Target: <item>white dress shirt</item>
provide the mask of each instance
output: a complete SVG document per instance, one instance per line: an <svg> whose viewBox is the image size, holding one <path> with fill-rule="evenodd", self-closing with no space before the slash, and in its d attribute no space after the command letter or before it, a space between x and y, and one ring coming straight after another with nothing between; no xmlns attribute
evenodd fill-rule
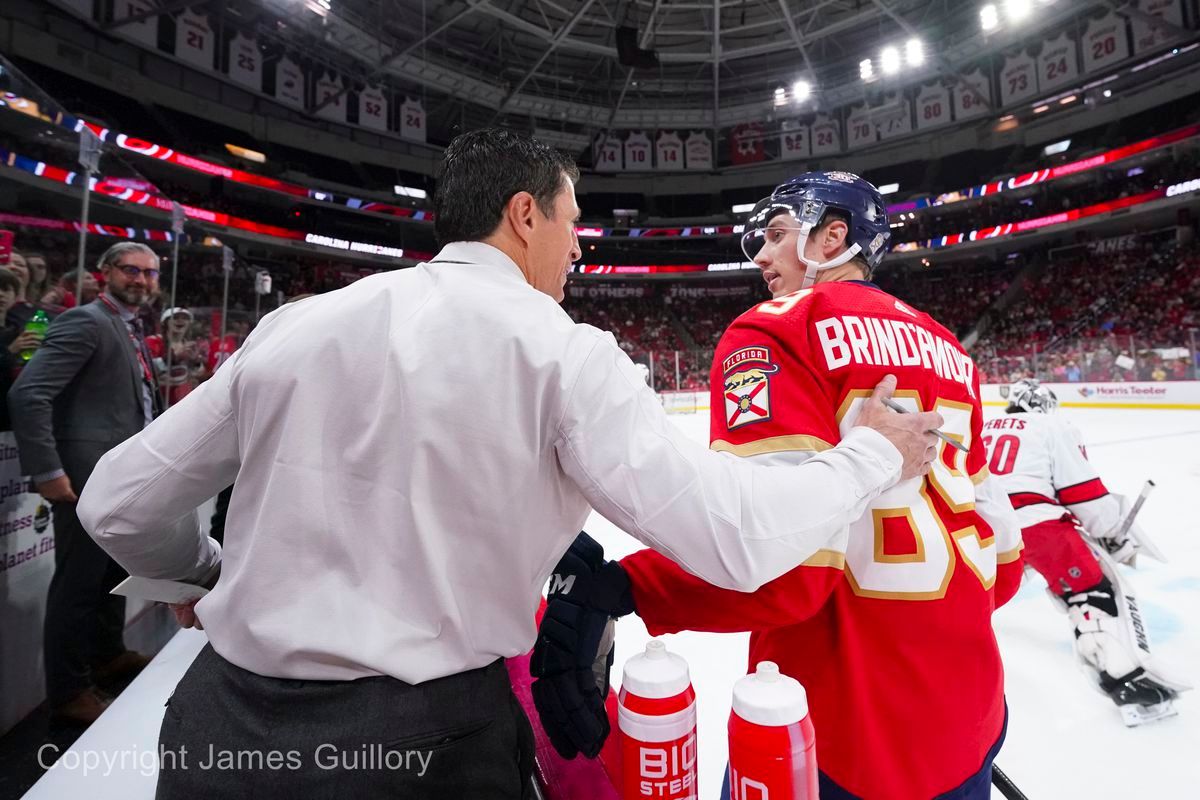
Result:
<svg viewBox="0 0 1200 800"><path fill-rule="evenodd" d="M79 502L79 518L100 545L133 575L200 582L220 568L220 582L195 608L215 650L226 659L257 674L297 679L342 680L384 674L415 684L527 652L535 640L534 618L543 584L593 507L629 533L713 584L749 591L797 566L862 513L868 503L900 477L900 453L874 430L855 428L840 445L798 466L760 466L692 443L673 423L612 335L572 321L554 300L531 287L508 256L484 243L457 243L445 247L432 262L359 280L349 287L284 307L270 314L214 377L99 462ZM223 551L200 534L194 508L235 479Z"/></svg>

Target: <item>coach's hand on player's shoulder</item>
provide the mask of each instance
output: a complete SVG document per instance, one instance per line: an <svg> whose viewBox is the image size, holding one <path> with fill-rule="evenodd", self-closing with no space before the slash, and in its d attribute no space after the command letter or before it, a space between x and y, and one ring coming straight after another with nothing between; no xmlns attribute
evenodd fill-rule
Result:
<svg viewBox="0 0 1200 800"><path fill-rule="evenodd" d="M895 375L888 375L881 380L868 400L864 402L854 425L873 428L886 438L899 450L903 459L901 480L927 474L937 451L936 444L938 440L932 433L943 425L943 417L936 412L901 414L892 411L883 404L883 399L891 397L897 387Z"/></svg>

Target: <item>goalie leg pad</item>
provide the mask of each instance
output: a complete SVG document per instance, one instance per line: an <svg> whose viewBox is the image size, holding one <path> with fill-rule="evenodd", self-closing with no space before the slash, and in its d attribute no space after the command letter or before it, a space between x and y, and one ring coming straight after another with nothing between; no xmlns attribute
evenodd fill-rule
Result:
<svg viewBox="0 0 1200 800"><path fill-rule="evenodd" d="M1084 591L1065 597L1068 615L1075 627L1076 653L1101 690L1117 705L1127 726L1134 727L1177 714L1173 704L1179 692L1191 688L1185 683L1170 677L1154 662L1136 598L1109 554L1096 550L1096 557L1104 575L1098 583Z"/></svg>
<svg viewBox="0 0 1200 800"><path fill-rule="evenodd" d="M1103 688L1108 684L1115 684L1121 679L1139 669L1141 665L1127 631L1128 625L1120 617L1113 586L1106 577L1085 591L1066 597L1068 615L1074 627L1076 653Z"/></svg>

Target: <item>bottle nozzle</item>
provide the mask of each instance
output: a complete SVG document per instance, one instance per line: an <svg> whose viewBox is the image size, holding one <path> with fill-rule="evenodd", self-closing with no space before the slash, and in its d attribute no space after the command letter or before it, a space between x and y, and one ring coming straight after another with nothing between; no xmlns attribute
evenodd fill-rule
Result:
<svg viewBox="0 0 1200 800"><path fill-rule="evenodd" d="M665 658L668 655L664 644L660 639L653 639L646 643L645 652L646 658L657 659Z"/></svg>
<svg viewBox="0 0 1200 800"><path fill-rule="evenodd" d="M757 664L755 675L758 680L769 682L775 682L779 681L781 673L777 664L771 661L762 661Z"/></svg>

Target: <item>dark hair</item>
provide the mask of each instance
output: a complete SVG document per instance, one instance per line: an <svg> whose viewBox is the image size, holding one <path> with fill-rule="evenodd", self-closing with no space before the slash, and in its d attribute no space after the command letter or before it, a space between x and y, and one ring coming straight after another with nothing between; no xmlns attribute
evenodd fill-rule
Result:
<svg viewBox="0 0 1200 800"><path fill-rule="evenodd" d="M10 289L19 295L21 291L21 284L19 278L13 273L6 268L0 269L0 289Z"/></svg>
<svg viewBox="0 0 1200 800"><path fill-rule="evenodd" d="M505 206L515 194L524 190L532 195L542 213L549 218L554 217L554 201L561 190L564 176L573 181L578 180L579 171L572 159L555 149L529 136L498 128L485 128L460 135L451 142L444 154L443 167L434 196L435 234L442 245L460 241L479 241L493 233L499 225Z"/></svg>

